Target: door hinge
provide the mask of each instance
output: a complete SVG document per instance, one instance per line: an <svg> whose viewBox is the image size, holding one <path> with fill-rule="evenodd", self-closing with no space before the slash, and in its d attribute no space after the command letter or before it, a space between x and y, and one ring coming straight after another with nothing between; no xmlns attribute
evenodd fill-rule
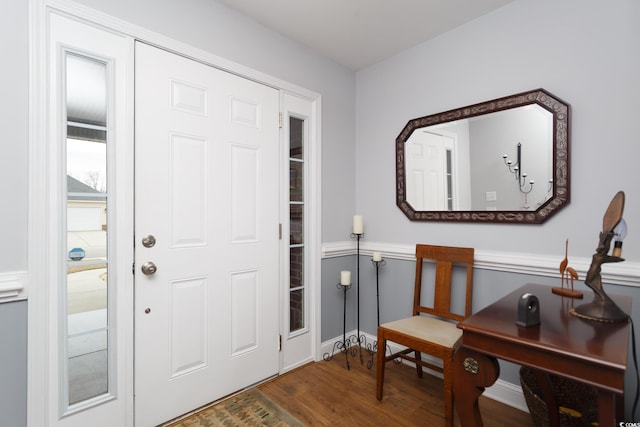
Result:
<svg viewBox="0 0 640 427"><path fill-rule="evenodd" d="M282 225L280 222L279 227L279 240L282 240Z"/></svg>
<svg viewBox="0 0 640 427"><path fill-rule="evenodd" d="M132 274L135 275L135 263L136 262L132 263Z"/></svg>
<svg viewBox="0 0 640 427"><path fill-rule="evenodd" d="M280 129L283 128L283 114L281 111L279 114L279 127Z"/></svg>
<svg viewBox="0 0 640 427"><path fill-rule="evenodd" d="M282 335L279 335L278 351L282 351Z"/></svg>

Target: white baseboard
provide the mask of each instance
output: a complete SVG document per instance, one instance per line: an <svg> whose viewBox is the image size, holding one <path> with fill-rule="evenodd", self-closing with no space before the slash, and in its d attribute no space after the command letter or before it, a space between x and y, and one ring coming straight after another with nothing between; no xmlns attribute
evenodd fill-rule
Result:
<svg viewBox="0 0 640 427"><path fill-rule="evenodd" d="M294 364L286 366L283 367L279 373L279 374L283 374L292 370L296 369L316 360L314 358L310 356L310 357L304 359Z"/></svg>
<svg viewBox="0 0 640 427"><path fill-rule="evenodd" d="M514 384L498 379L491 387L487 388L483 394L484 396L528 413L529 411L525 401L522 389L519 385ZM334 357L337 350L334 348L335 342L342 342L342 335L322 343L322 355L331 355L334 351ZM372 344L377 341L377 337L361 332L361 335L364 335L366 344ZM393 343L390 344L392 354L404 348ZM442 378L442 374L438 372L424 368L426 372L437 377ZM357 336L357 330L347 332L346 337ZM425 355L424 359L437 365L439 361L438 359L429 360L429 357ZM407 360L402 362L412 366L416 366Z"/></svg>

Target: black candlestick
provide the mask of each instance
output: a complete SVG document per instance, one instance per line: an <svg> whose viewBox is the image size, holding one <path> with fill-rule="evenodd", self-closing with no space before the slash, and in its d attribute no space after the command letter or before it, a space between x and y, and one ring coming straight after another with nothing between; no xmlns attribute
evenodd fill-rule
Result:
<svg viewBox="0 0 640 427"><path fill-rule="evenodd" d="M346 340L346 298L347 290L351 288L351 284L347 285L337 284L337 288L343 290L343 337L342 341L339 340L334 343L331 353L324 353L323 358L326 362L327 361L331 360L336 350L338 350L345 353L346 364L347 370L350 370L349 359L348 361L349 349L351 340Z"/></svg>
<svg viewBox="0 0 640 427"><path fill-rule="evenodd" d="M357 298L357 343L360 348L360 360L362 365L363 359L361 347L364 342L364 337L361 336L360 329L360 284L359 280L360 272L360 264L359 260L360 256L360 244L359 246L360 239L365 235L362 233L352 233L351 236L352 238L356 238L357 247L356 253L357 259L356 257L357 265L356 276Z"/></svg>
<svg viewBox="0 0 640 427"><path fill-rule="evenodd" d="M378 261L372 259L372 263L375 265L376 273L376 286L377 308L377 325L380 326L380 308L379 287L379 270L380 266L385 265L386 261L382 259Z"/></svg>

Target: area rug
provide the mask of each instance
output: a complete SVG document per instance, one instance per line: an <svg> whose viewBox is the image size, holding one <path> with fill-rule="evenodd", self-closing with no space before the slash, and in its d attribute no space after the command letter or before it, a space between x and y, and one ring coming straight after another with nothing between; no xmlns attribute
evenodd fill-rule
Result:
<svg viewBox="0 0 640 427"><path fill-rule="evenodd" d="M271 400L263 393L256 389L250 389L214 405L203 409L187 417L170 424L166 427L201 427L234 426L252 426L303 427L304 425L285 410Z"/></svg>

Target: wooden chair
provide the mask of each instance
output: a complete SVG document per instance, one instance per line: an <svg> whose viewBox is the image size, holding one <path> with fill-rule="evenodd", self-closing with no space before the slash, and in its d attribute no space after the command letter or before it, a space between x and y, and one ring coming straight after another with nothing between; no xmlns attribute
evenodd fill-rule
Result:
<svg viewBox="0 0 640 427"><path fill-rule="evenodd" d="M461 343L462 331L456 327L456 323L468 317L471 313L474 249L417 244L416 249L416 266L413 311L413 316L380 325L377 333L376 398L382 401L385 363L398 358L406 359L415 363L418 377L422 377L422 367L425 366L444 375L445 426L449 427L453 425L453 387L452 370L454 353ZM454 265L466 266L465 297L463 314L452 312L452 275ZM423 284L422 278L425 260L435 261L435 279L433 307L423 305L421 296L423 288L428 290L428 284ZM385 350L388 340L408 348L387 356ZM442 368L421 359L421 353L426 353L442 360ZM411 356L412 351L416 357Z"/></svg>

